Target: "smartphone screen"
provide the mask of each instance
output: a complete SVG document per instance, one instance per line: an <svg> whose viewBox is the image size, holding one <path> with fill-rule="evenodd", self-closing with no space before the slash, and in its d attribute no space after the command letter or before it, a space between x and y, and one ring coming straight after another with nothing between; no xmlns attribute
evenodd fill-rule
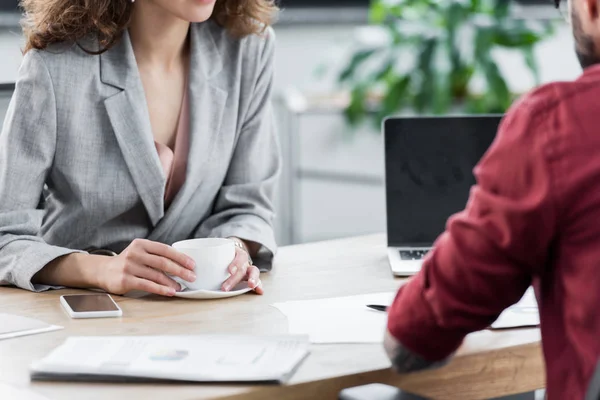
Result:
<svg viewBox="0 0 600 400"><path fill-rule="evenodd" d="M92 295L67 295L63 296L65 301L74 312L90 312L113 311L118 311L118 308L110 296L106 294L94 294Z"/></svg>

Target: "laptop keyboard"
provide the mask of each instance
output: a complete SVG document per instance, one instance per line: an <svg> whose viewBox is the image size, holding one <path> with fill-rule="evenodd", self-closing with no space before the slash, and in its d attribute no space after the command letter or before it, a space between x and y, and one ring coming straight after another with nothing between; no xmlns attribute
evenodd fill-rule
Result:
<svg viewBox="0 0 600 400"><path fill-rule="evenodd" d="M430 250L399 250L399 253L402 260L422 260L426 255L429 251Z"/></svg>

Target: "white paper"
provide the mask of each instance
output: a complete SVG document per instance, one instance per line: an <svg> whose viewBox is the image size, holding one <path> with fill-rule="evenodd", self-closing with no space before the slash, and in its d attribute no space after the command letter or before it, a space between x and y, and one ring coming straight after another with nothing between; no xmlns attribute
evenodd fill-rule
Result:
<svg viewBox="0 0 600 400"><path fill-rule="evenodd" d="M492 329L505 329L523 327L533 327L538 326L540 322L538 306L533 289L530 287L519 302L505 310L492 325Z"/></svg>
<svg viewBox="0 0 600 400"><path fill-rule="evenodd" d="M373 310L365 307L369 304L389 306L395 297L396 292L384 292L371 294L313 300L285 302L272 305L279 310L288 318L289 333L296 335L308 335L312 343L320 344L335 343L382 343L387 323L387 313ZM519 302L503 312L492 326L493 329L505 329L539 325L539 313L533 289L529 288Z"/></svg>
<svg viewBox="0 0 600 400"><path fill-rule="evenodd" d="M32 375L34 379L50 379L54 376L90 375L88 379L112 377L122 377L177 380L203 382L248 381L284 381L308 353L308 342L306 337L265 337L214 335L192 336L82 337L72 337L41 361L32 366Z"/></svg>
<svg viewBox="0 0 600 400"><path fill-rule="evenodd" d="M15 387L0 383L0 399L4 399L11 400L9 399L20 400L47 400L47 398L40 395L29 390Z"/></svg>
<svg viewBox="0 0 600 400"><path fill-rule="evenodd" d="M55 330L64 329L60 326L51 325L35 319L9 314L0 314L0 340L23 336L55 331Z"/></svg>
<svg viewBox="0 0 600 400"><path fill-rule="evenodd" d="M288 318L290 334L299 334L308 335L312 343L382 343L387 321L387 313L366 308L369 304L386 306L391 304L397 292L385 292L362 295L313 300L279 303L272 305L283 313Z"/></svg>

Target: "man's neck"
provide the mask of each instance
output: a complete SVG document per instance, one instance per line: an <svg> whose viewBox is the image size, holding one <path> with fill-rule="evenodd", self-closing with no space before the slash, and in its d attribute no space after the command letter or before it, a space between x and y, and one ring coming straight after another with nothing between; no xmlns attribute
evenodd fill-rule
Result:
<svg viewBox="0 0 600 400"><path fill-rule="evenodd" d="M135 4L129 31L130 37L138 65L151 65L158 66L166 71L170 71L176 68L185 57L187 40L190 23L174 16L158 6L148 2L139 2Z"/></svg>

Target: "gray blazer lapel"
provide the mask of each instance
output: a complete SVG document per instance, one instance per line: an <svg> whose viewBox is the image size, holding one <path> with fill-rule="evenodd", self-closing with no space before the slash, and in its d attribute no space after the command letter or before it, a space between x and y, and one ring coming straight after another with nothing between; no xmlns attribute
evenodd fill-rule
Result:
<svg viewBox="0 0 600 400"><path fill-rule="evenodd" d="M200 171L211 171L206 165L209 162L220 131L228 96L227 91L217 86L214 78L222 69L222 58L211 32L212 20L204 23L192 25L190 41L191 51L189 85L190 117L190 145L185 182L169 208L165 217L150 237L153 240L157 240L177 221L186 205L198 188L205 177Z"/></svg>
<svg viewBox="0 0 600 400"><path fill-rule="evenodd" d="M134 55L129 37L126 32L123 37L112 49L101 55L101 79L104 83L122 90L108 98L104 102L111 123L122 153L136 188L146 208L152 224L156 226L164 214L164 194L166 181L155 146L144 92Z"/></svg>

